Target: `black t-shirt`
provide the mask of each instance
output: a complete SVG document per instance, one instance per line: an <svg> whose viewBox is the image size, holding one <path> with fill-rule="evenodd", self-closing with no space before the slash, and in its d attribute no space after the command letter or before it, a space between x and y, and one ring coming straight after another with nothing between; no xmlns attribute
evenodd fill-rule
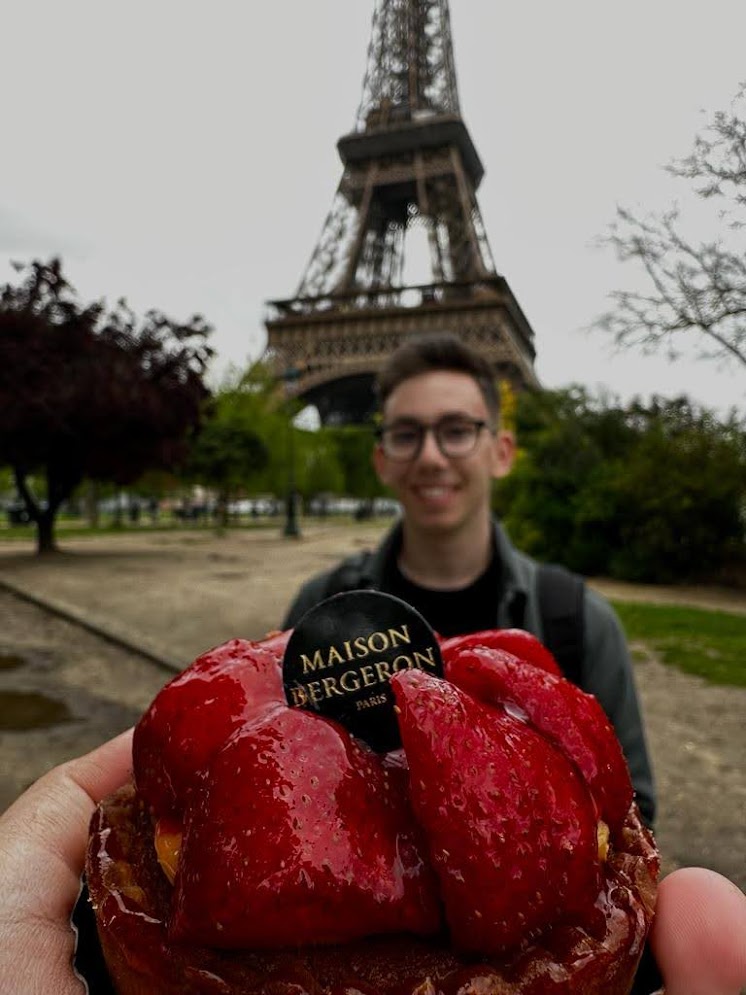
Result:
<svg viewBox="0 0 746 995"><path fill-rule="evenodd" d="M502 580L502 574L497 556L493 554L490 564L478 578L465 588L438 590L423 587L407 579L400 570L395 560L387 569L383 577L382 590L400 598L414 607L441 636L450 636L494 628L496 624L497 608Z"/></svg>

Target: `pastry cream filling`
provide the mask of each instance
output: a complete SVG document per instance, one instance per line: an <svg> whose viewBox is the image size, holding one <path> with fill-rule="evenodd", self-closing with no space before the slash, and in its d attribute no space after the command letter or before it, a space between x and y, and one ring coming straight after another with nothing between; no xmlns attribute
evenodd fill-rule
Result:
<svg viewBox="0 0 746 995"><path fill-rule="evenodd" d="M158 861L169 882L173 884L178 866L182 839L181 825L175 820L167 818L162 818L157 821L155 829L154 844ZM608 859L609 845L609 828L606 823L600 820L597 825L598 859L603 863Z"/></svg>
<svg viewBox="0 0 746 995"><path fill-rule="evenodd" d="M602 863L606 861L608 857L609 845L609 828L605 822L600 820L597 825L597 830L598 852L599 859Z"/></svg>
<svg viewBox="0 0 746 995"><path fill-rule="evenodd" d="M177 821L166 817L158 820L155 827L154 844L158 861L169 882L173 884L178 866L182 837L181 826Z"/></svg>

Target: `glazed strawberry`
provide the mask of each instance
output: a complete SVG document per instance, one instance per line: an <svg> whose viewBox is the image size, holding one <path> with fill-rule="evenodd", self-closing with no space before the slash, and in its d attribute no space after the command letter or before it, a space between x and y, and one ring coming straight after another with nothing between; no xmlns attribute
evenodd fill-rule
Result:
<svg viewBox="0 0 746 995"><path fill-rule="evenodd" d="M417 844L418 831L402 787L403 780L388 773L379 757L335 723L301 710L277 709L266 720L236 734L213 759L206 779L192 795L185 816L185 831L176 879L171 934L176 940L217 947L265 948L342 942L368 935L399 931L427 934L437 930L441 920L435 879Z"/></svg>
<svg viewBox="0 0 746 995"><path fill-rule="evenodd" d="M448 679L478 699L492 705L516 706L525 713L532 725L555 744L580 770L592 794L601 817L614 835L619 831L632 803L633 790L624 756L611 724L597 700L569 682L518 660L513 656L498 649L476 648L458 650L449 656L446 669Z"/></svg>
<svg viewBox="0 0 746 995"><path fill-rule="evenodd" d="M488 630L451 637L441 643L441 652L445 662L458 651L483 646L503 650L518 658L557 676L561 676L561 671L552 653L532 634L520 629L513 629Z"/></svg>
<svg viewBox="0 0 746 995"><path fill-rule="evenodd" d="M267 633L264 638L255 645L264 650L274 653L281 663L287 645L293 630L289 629L287 630L273 630Z"/></svg>
<svg viewBox="0 0 746 995"><path fill-rule="evenodd" d="M410 770L412 807L428 839L430 860L438 876L452 939L459 949L484 955L497 954L520 944L555 923L591 920L600 882L596 817L588 788L567 758L526 722L504 710L482 703L452 684L415 670L397 674L391 681L400 710L399 723Z"/></svg>
<svg viewBox="0 0 746 995"><path fill-rule="evenodd" d="M133 742L133 757L135 778L139 793L156 815L180 815L188 790L203 773L212 756L235 730L284 700L279 658L271 642L267 650L263 644L235 639L204 654L162 689L136 727Z"/></svg>

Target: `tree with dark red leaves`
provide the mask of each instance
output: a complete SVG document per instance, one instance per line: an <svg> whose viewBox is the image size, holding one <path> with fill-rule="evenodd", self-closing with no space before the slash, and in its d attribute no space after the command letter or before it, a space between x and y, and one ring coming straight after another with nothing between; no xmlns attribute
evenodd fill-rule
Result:
<svg viewBox="0 0 746 995"><path fill-rule="evenodd" d="M140 323L122 300L109 312L101 301L83 306L63 275L59 258L15 267L24 277L19 285L6 284L0 293L0 463L12 467L18 492L37 527L39 553L55 550L54 525L58 509L84 478L125 485L149 469L173 468L185 455L190 434L198 425L207 390L202 380L212 350L205 344L211 329L199 315L182 325L151 309ZM29 476L38 474L46 480L45 501L32 492Z"/></svg>

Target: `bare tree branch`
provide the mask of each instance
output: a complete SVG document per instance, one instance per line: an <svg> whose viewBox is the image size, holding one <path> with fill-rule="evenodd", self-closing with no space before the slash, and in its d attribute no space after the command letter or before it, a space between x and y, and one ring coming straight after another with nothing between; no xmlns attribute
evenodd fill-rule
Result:
<svg viewBox="0 0 746 995"><path fill-rule="evenodd" d="M721 197L731 202L725 213L729 214L733 207L746 208L746 84L742 84L732 102L730 110L717 112L702 134L695 138L693 151L689 156L670 164L667 169L675 176L693 180L698 194L704 198Z"/></svg>
<svg viewBox="0 0 746 995"><path fill-rule="evenodd" d="M650 291L622 290L610 294L614 306L593 324L609 334L620 348L639 348L646 353L662 350L675 360L685 346L695 346L701 359L746 364L746 242L740 229L746 225L746 84L740 88L728 112L718 112L702 134L696 137L691 155L667 167L674 176L692 181L696 192L703 198L720 198L723 204L720 217L724 224L725 238L694 244L682 234L679 210L675 205L663 214L641 217L623 207L618 208L616 219L600 242L615 249L619 261L636 263L645 275Z"/></svg>

